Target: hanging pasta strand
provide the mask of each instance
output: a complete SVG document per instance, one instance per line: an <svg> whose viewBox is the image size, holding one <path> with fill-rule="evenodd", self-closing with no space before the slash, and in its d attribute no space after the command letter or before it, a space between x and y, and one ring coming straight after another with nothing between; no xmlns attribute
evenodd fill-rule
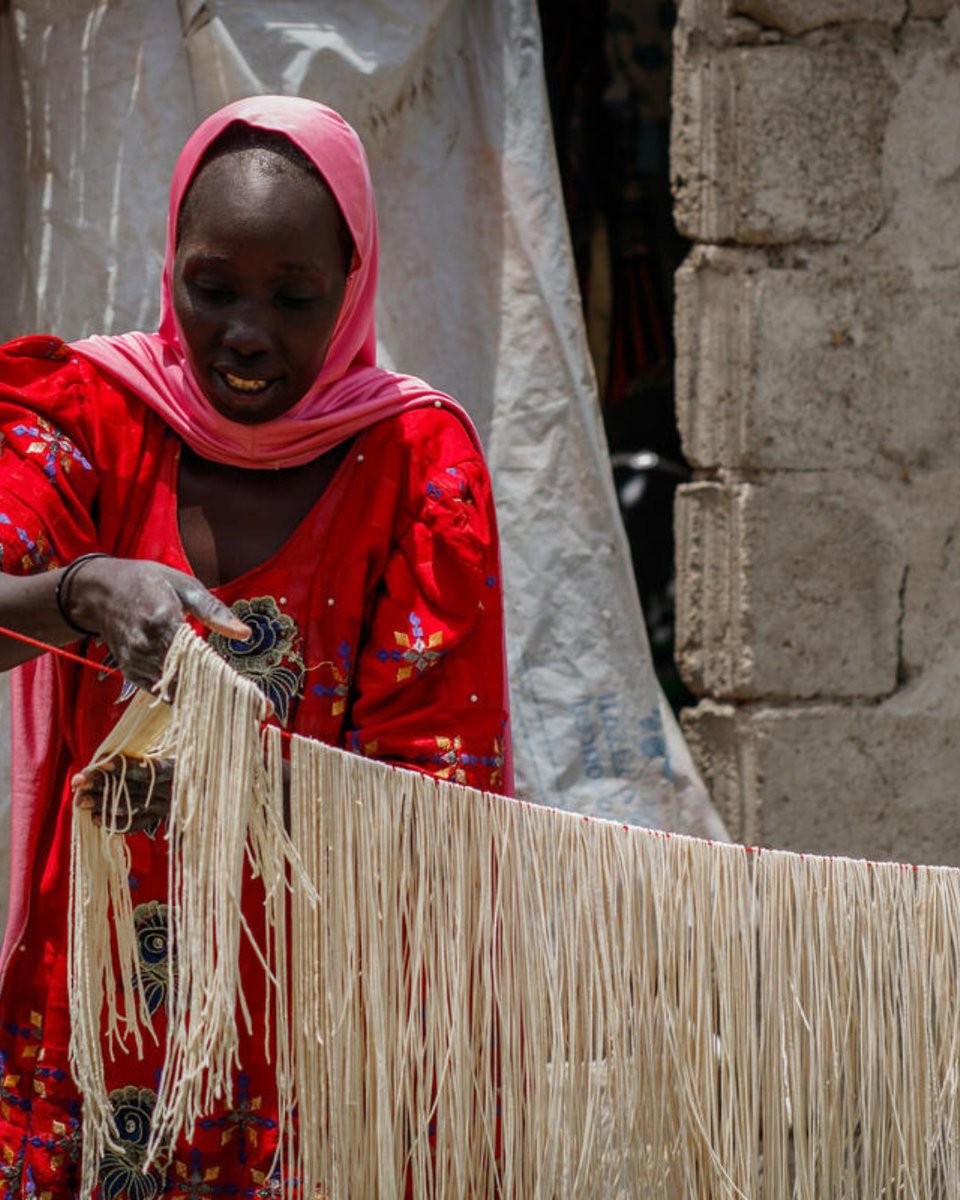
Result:
<svg viewBox="0 0 960 1200"><path fill-rule="evenodd" d="M123 834L130 826L131 808L124 770L106 774L106 797L99 823L87 809L75 806L71 831L70 880L70 911L68 921L68 982L72 1014L69 1053L71 1069L83 1099L81 1194L90 1195L97 1181L100 1160L106 1149L120 1148L105 1083L101 1031L104 1027L108 1052L116 1045L125 1046L128 1036L140 1051L144 1031L154 1037L140 971L129 885L130 861ZM88 771L108 765L121 753L150 764L166 756L168 750L169 708L157 700L142 694L131 703L89 764Z"/></svg>
<svg viewBox="0 0 960 1200"><path fill-rule="evenodd" d="M172 979L165 1064L153 1117L146 1158L148 1166L182 1134L189 1139L197 1120L221 1103L229 1107L237 1068L238 1018L251 1028L238 967L242 928L241 897L251 816L268 791L259 729L270 708L257 686L239 677L185 626L172 646L160 686L161 694L176 682L170 728L175 736L172 756L176 762L168 826L170 942L176 949L177 978Z"/></svg>
<svg viewBox="0 0 960 1200"><path fill-rule="evenodd" d="M266 702L191 633L183 632L170 652L165 679L178 685L172 706L136 700L99 754L176 759L170 829L169 936L178 953L164 1069L150 1146L153 1158L229 1098L238 1063L238 1022L251 1026L237 967L241 937L254 939L269 999L257 1026L276 1071L279 1175L304 1198L398 1200L408 1187L419 1196L784 1200L960 1200L960 872L761 851L630 828L522 803L364 759L262 726ZM123 838L130 807L121 771L100 827L78 809L73 832L70 987L75 1012L70 1059L84 1098L83 1196L91 1195L100 1156L116 1141L103 1080L103 1045L138 1043L151 1032L137 962ZM262 883L264 931L249 928L240 907L243 878L253 872Z"/></svg>

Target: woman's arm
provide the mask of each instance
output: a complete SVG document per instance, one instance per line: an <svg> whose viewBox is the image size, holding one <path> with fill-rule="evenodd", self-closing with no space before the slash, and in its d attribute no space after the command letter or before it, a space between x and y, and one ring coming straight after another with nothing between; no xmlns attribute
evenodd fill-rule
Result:
<svg viewBox="0 0 960 1200"><path fill-rule="evenodd" d="M64 612L76 626L96 634L108 647L124 676L141 687L151 688L160 677L166 652L186 614L193 615L209 628L231 638L246 639L250 629L193 577L158 563L101 556L83 562L73 570L57 604L57 589L70 567L29 576L0 575L0 625L56 647L77 641L77 632L64 618ZM0 634L0 671L36 656L39 651Z"/></svg>

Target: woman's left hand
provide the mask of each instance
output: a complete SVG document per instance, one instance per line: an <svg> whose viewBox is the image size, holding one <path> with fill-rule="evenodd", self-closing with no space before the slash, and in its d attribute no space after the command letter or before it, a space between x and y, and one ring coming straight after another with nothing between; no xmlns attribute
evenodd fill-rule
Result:
<svg viewBox="0 0 960 1200"><path fill-rule="evenodd" d="M131 833L153 829L170 814L174 760L165 759L148 762L141 759L119 755L100 766L77 773L71 780L75 803L91 811L95 822L101 823L106 802L118 775L122 772L129 800L129 817L126 802L121 803L118 815L118 832Z"/></svg>

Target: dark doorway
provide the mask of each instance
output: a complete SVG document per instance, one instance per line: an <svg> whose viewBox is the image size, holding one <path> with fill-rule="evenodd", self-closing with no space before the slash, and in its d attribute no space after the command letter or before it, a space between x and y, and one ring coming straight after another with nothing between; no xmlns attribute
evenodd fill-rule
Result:
<svg viewBox="0 0 960 1200"><path fill-rule="evenodd" d="M677 8L671 0L539 0L546 72L561 177L590 345L596 371L613 469L656 669L665 692L675 709L691 701L674 664L674 587L673 499L677 485L690 476L680 448L674 408L673 277L688 247L673 226L668 161L670 105L671 41Z"/></svg>

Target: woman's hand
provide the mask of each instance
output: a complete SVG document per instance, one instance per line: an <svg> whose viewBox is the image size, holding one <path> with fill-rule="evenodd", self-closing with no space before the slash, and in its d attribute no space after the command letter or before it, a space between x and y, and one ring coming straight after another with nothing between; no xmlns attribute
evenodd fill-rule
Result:
<svg viewBox="0 0 960 1200"><path fill-rule="evenodd" d="M149 762L124 756L118 756L103 765L75 774L71 780L75 803L90 810L97 824L102 820L106 800L118 776L121 772L129 799L129 821L123 804L118 815L119 827L118 832L129 833L155 829L170 813L174 761L167 759Z"/></svg>
<svg viewBox="0 0 960 1200"><path fill-rule="evenodd" d="M70 578L68 595L62 598L68 615L80 627L95 630L108 647L124 677L146 690L152 688L161 677L165 655L186 614L193 615L209 628L229 638L246 640L252 631L195 578L156 562L103 557L92 558L78 566Z"/></svg>

